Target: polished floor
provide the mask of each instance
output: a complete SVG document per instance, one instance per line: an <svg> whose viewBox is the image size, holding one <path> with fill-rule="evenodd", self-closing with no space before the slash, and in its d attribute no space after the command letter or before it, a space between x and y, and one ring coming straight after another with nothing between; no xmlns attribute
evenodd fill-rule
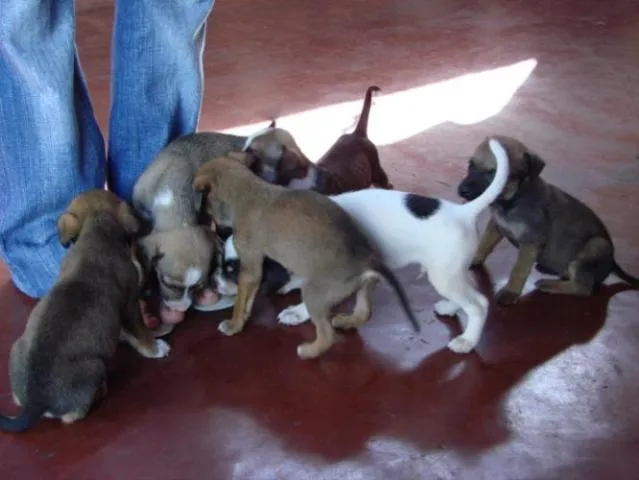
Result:
<svg viewBox="0 0 639 480"><path fill-rule="evenodd" d="M444 347L459 326L433 316L434 291L412 268L400 273L424 328L419 336L414 335L385 284L377 290L374 318L356 333L348 333L328 354L316 361L300 361L295 354L296 345L313 334L312 326L285 327L275 324L276 309L295 298L259 301L254 319L241 335L225 339L215 330L222 315L193 315L170 336L172 356L162 361L143 360L123 345L112 366L109 397L85 421L68 427L46 420L26 435L0 435L0 479L260 479L267 480L372 479L566 480L639 479L639 293L614 282L591 298L558 297L532 292L513 307L491 306L485 333L476 353L455 355ZM278 115L312 157L319 155L342 130L351 126L366 86L377 83L383 90L371 112L370 137L379 144L383 163L397 188L453 199L470 152L485 136L494 132L518 136L547 161L544 177L585 200L602 216L615 240L619 263L639 275L637 212L639 191L639 11L636 0L564 2L511 0L450 1L314 0L219 0L210 21L206 54L206 93L200 129L248 131ZM108 112L111 2L106 0L78 1L78 42L101 125L105 125ZM13 413L6 369L9 347L21 332L33 302L17 293L3 268L0 272L0 409ZM503 244L477 278L489 295L503 283L514 259L513 249Z"/></svg>

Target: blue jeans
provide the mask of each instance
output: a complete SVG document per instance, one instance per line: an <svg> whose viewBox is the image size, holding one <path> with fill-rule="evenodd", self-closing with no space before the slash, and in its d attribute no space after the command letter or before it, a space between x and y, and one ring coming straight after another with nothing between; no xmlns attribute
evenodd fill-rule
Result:
<svg viewBox="0 0 639 480"><path fill-rule="evenodd" d="M18 288L29 296L39 298L47 292L57 276L64 251L57 238L56 223L58 217L75 195L92 188L102 188L107 180L112 191L129 202L135 181L161 148L176 137L197 130L203 87L202 57L207 17L215 0L117 0L112 48L112 94L108 150L95 119L75 44L74 0L1 0L0 29L0 254Z"/></svg>

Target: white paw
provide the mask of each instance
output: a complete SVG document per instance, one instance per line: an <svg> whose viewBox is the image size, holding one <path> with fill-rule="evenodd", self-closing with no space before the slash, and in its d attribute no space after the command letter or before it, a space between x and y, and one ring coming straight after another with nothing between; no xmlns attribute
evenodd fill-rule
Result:
<svg viewBox="0 0 639 480"><path fill-rule="evenodd" d="M168 343L163 340L159 339L155 339L156 347L154 355L153 354L151 358L163 358L167 357L171 349L171 348Z"/></svg>
<svg viewBox="0 0 639 480"><path fill-rule="evenodd" d="M434 308L435 313L440 316L452 316L456 314L459 310L459 306L455 304L455 303L447 299L443 299L435 303Z"/></svg>
<svg viewBox="0 0 639 480"><path fill-rule="evenodd" d="M231 320L223 320L218 326L218 331L227 336L230 336L235 334L238 333L236 329L234 329Z"/></svg>
<svg viewBox="0 0 639 480"><path fill-rule="evenodd" d="M477 342L472 341L462 335L460 335L452 339L448 344L448 348L456 353L468 353L475 347Z"/></svg>
<svg viewBox="0 0 639 480"><path fill-rule="evenodd" d="M291 306L284 309L278 314L278 323L291 326L298 325L303 323L309 318L306 309L303 304L298 304L300 305Z"/></svg>

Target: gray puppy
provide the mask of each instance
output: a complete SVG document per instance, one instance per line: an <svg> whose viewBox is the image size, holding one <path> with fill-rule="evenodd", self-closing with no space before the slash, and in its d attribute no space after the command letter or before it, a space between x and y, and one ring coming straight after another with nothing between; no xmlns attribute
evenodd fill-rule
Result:
<svg viewBox="0 0 639 480"><path fill-rule="evenodd" d="M152 223L151 232L138 241L146 274L156 274L162 299L165 307L161 314L164 320L174 324L181 320L185 311L192 305L194 292L205 287L215 248L215 238L207 225L201 226L199 217L202 195L193 189L192 183L196 170L209 159L243 147L247 137L210 132L201 132L180 137L164 148L147 168L135 185L133 193L133 205L138 214Z"/></svg>
<svg viewBox="0 0 639 480"><path fill-rule="evenodd" d="M518 256L506 286L497 293L497 301L502 304L511 304L517 302L533 266L540 272L561 277L557 279L542 279L535 284L540 291L557 294L590 295L612 272L633 287L639 288L639 280L625 272L615 261L613 242L604 224L588 206L565 192L539 178L546 162L517 139L503 136L494 136L505 148L509 156L510 172L508 181L502 193L490 207L491 217L473 260L473 266L481 265L501 240L505 237L518 249ZM458 186L458 194L467 200L475 199L487 188L495 172L495 160L488 147L488 143L484 141L478 147L470 160L467 175Z"/></svg>
<svg viewBox="0 0 639 480"><path fill-rule="evenodd" d="M152 231L140 240L139 244L146 273L156 272L163 304L161 316L164 323L173 324L178 323L193 303L205 298L216 299L208 287L212 264L215 258L216 242L215 234L210 231L211 222L201 216L202 194L194 189L192 185L195 173L206 161L244 148L249 137L210 132L200 132L181 137L173 141L160 152L138 180L133 190L133 205L137 212L152 223ZM279 130L273 120L267 129Z"/></svg>
<svg viewBox="0 0 639 480"><path fill-rule="evenodd" d="M93 190L76 198L61 218L59 234L61 239L76 241L63 261L57 282L48 294L36 305L28 319L25 332L13 345L10 355L10 374L14 403L23 407L21 414L15 418L0 416L0 430L18 432L31 428L42 416L59 418L66 424L86 417L95 400L106 394L106 361L113 356L120 338L126 341L142 355L151 358L165 357L171 348L163 341L155 339L143 323L139 303L139 273L132 260L131 245L131 213L127 214L124 208L111 209L102 207L117 204L112 193L102 190ZM90 205L101 207L97 212Z"/></svg>

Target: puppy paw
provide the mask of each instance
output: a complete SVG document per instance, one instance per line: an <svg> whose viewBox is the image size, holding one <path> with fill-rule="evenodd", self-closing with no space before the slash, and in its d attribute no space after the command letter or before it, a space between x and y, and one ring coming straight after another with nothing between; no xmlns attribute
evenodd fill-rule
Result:
<svg viewBox="0 0 639 480"><path fill-rule="evenodd" d="M456 314L459 310L459 306L455 304L455 303L447 299L443 299L435 303L434 308L435 313L440 316L452 316Z"/></svg>
<svg viewBox="0 0 639 480"><path fill-rule="evenodd" d="M308 314L305 309L300 308L300 305L294 305L296 306L291 306L284 309L278 314L278 323L291 326L298 325L303 323L309 319Z"/></svg>
<svg viewBox="0 0 639 480"><path fill-rule="evenodd" d="M460 335L452 339L448 344L448 348L452 351L456 353L468 353L476 346L476 342L470 340L462 335Z"/></svg>
<svg viewBox="0 0 639 480"><path fill-rule="evenodd" d="M496 301L501 305L511 305L517 303L519 299L519 294L511 291L505 288L500 289L495 296Z"/></svg>
<svg viewBox="0 0 639 480"><path fill-rule="evenodd" d="M150 357L156 359L163 358L167 357L171 349L168 343L160 339L155 339L155 350Z"/></svg>
<svg viewBox="0 0 639 480"><path fill-rule="evenodd" d="M241 328L238 328L234 326L231 320L224 320L219 324L218 329L221 333L227 336L231 336L236 334L240 332Z"/></svg>
<svg viewBox="0 0 639 480"><path fill-rule="evenodd" d="M304 359L310 359L317 358L321 353L315 344L311 343L307 343L297 346L297 354L299 358Z"/></svg>

